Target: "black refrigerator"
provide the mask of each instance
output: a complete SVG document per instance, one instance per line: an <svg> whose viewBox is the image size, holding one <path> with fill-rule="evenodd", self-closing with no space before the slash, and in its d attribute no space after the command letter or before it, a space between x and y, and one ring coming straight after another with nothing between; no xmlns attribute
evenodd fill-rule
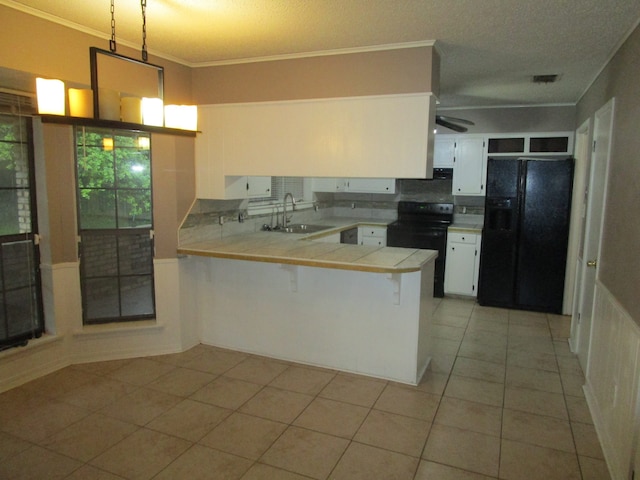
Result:
<svg viewBox="0 0 640 480"><path fill-rule="evenodd" d="M561 313L563 300L574 164L574 159L489 158L487 168L487 184L478 291L478 302L482 305L557 313Z"/></svg>

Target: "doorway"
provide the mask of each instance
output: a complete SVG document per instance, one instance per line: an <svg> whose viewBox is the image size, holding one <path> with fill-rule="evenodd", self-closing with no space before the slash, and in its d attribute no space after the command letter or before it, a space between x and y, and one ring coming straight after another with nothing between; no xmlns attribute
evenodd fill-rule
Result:
<svg viewBox="0 0 640 480"><path fill-rule="evenodd" d="M598 277L598 261L600 250L608 176L615 108L615 99L613 98L597 111L594 118L593 145L589 180L586 195L586 211L584 227L584 233L578 257L576 277L578 281L576 292L578 293L574 300L577 304L572 323L572 345L577 355L583 371L587 374L592 321L595 283Z"/></svg>

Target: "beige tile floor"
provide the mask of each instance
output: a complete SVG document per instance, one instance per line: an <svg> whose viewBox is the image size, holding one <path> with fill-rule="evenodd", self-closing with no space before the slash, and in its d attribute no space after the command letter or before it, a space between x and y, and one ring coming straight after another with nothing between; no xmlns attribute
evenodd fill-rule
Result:
<svg viewBox="0 0 640 480"><path fill-rule="evenodd" d="M609 479L603 456L581 388L583 377L578 361L568 348L569 318L559 316L481 307L467 300L444 299L435 310L433 362L421 384L417 387L279 361L201 345L180 354L72 366L0 395L0 479L191 479L357 479L474 480L501 479L586 480Z"/></svg>

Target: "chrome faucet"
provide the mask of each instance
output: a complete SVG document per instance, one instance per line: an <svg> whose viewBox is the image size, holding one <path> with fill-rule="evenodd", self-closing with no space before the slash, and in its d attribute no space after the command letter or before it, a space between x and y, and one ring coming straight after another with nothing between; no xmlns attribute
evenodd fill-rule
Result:
<svg viewBox="0 0 640 480"><path fill-rule="evenodd" d="M293 193L286 193L283 200L283 228L287 228L288 219L287 218L286 214L287 198L289 197L291 198L292 208L292 213L295 209L296 202L292 194Z"/></svg>

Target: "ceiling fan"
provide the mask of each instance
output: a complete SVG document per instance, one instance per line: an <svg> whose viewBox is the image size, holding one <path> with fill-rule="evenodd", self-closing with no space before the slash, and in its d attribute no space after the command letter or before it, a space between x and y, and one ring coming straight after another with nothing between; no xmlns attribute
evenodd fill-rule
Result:
<svg viewBox="0 0 640 480"><path fill-rule="evenodd" d="M459 123L465 125L475 125L474 122L464 119L459 118L440 115L436 115L436 119L435 120L436 124L455 131L461 133L466 132L468 129L464 126L457 124Z"/></svg>

